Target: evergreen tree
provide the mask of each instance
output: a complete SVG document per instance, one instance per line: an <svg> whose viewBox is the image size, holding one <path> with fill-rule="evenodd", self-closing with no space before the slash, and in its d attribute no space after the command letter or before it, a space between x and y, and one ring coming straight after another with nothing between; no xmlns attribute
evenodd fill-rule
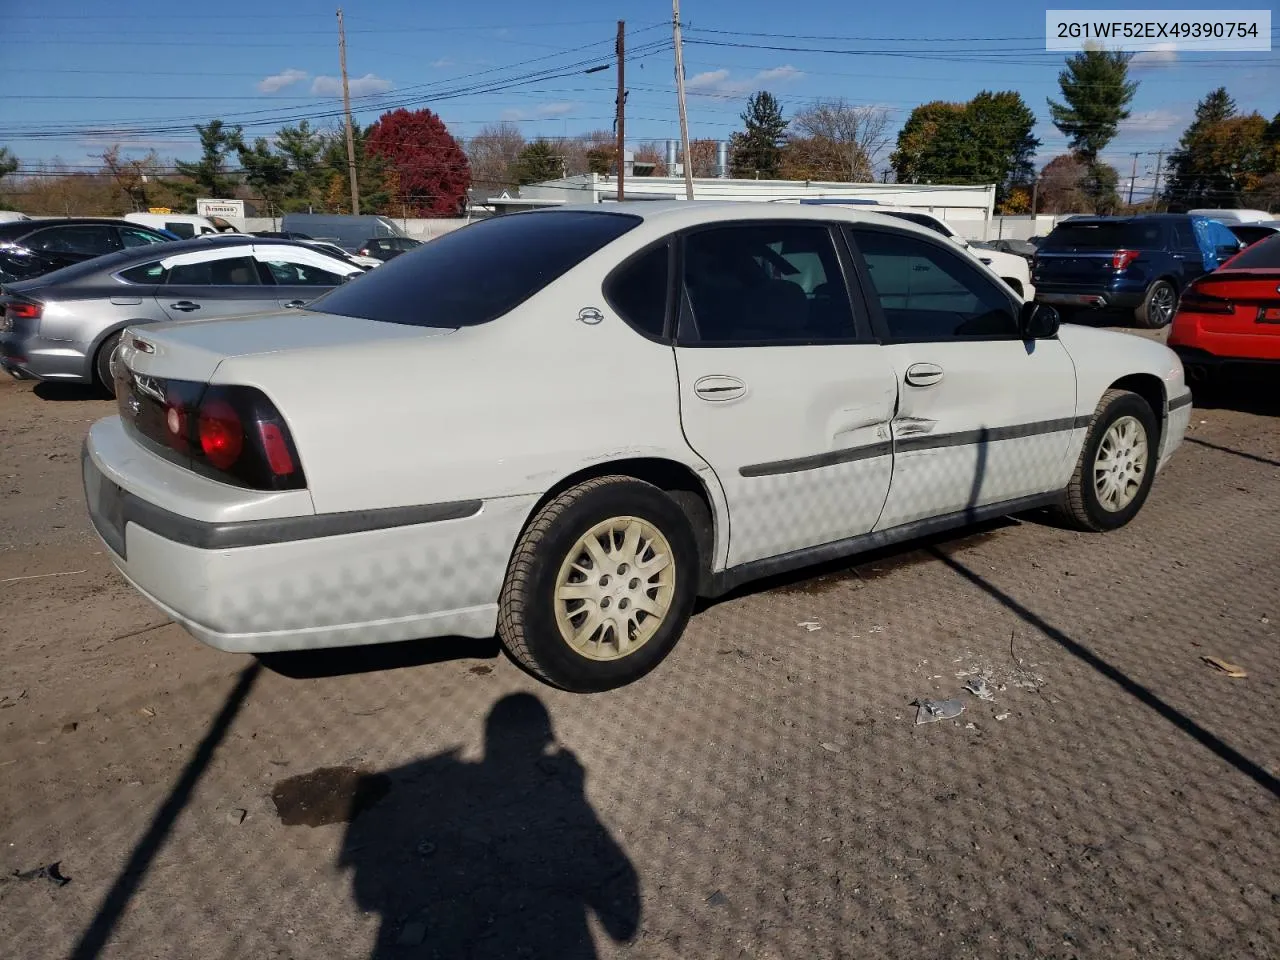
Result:
<svg viewBox="0 0 1280 960"><path fill-rule="evenodd" d="M743 178L776 179L780 174L786 137L787 122L775 97L767 91L760 91L749 99L747 109L740 115L745 127L744 131L733 134L730 145L730 164L732 176Z"/></svg>
<svg viewBox="0 0 1280 960"><path fill-rule="evenodd" d="M1089 48L1068 58L1065 69L1060 72L1058 80L1064 103L1048 100L1053 122L1069 140L1071 149L1088 164L1093 164L1100 153L1116 135L1119 124L1130 116L1128 107L1138 89L1138 83L1128 81L1128 65L1132 54Z"/></svg>

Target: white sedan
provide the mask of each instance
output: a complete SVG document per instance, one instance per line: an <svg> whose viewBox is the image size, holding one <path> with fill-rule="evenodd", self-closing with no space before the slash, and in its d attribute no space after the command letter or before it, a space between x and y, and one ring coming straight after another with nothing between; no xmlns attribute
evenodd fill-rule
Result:
<svg viewBox="0 0 1280 960"><path fill-rule="evenodd" d="M638 679L665 658L684 630L695 600L761 577L1012 512L1053 506L1081 528L1103 532L1127 524L1146 501L1154 477L1183 439L1192 404L1178 357L1153 341L1059 323L1053 308L1022 301L953 242L904 221L848 208L674 202L517 213L468 225L334 290L301 311L135 329L125 334L118 414L91 427L82 459L89 512L116 565L142 593L201 640L225 650L256 653L460 635L499 638L517 662L550 683L575 691L604 690Z"/></svg>

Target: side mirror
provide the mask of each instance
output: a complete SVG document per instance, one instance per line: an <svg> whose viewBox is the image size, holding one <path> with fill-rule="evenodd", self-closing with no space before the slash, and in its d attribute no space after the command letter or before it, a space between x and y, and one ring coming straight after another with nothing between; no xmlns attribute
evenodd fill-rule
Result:
<svg viewBox="0 0 1280 960"><path fill-rule="evenodd" d="M1061 322L1060 314L1053 306L1035 302L1027 302L1022 305L1019 315L1019 327L1024 340L1048 339L1056 335Z"/></svg>
<svg viewBox="0 0 1280 960"><path fill-rule="evenodd" d="M1222 245L1217 248L1217 257L1220 261L1224 261L1239 252L1240 247L1227 245Z"/></svg>

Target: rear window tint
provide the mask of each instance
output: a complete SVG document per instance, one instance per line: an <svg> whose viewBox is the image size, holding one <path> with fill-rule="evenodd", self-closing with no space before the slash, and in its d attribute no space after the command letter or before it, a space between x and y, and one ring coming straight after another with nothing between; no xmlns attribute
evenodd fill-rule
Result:
<svg viewBox="0 0 1280 960"><path fill-rule="evenodd" d="M1163 247L1163 225L1158 222L1122 222L1064 223L1053 229L1041 249L1055 249L1064 248L1112 250L1130 248L1147 249Z"/></svg>
<svg viewBox="0 0 1280 960"><path fill-rule="evenodd" d="M1230 263L1230 269L1280 268L1280 235L1275 235L1270 238L1256 243L1237 255Z"/></svg>
<svg viewBox="0 0 1280 960"><path fill-rule="evenodd" d="M642 222L639 217L610 213L550 211L512 214L481 221L426 243L309 304L311 310L386 322L448 328L482 324L508 312L586 258Z"/></svg>

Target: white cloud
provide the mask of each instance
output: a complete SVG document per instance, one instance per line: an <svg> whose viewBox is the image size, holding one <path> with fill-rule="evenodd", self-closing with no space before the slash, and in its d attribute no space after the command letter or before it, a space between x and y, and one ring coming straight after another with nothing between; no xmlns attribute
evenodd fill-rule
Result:
<svg viewBox="0 0 1280 960"><path fill-rule="evenodd" d="M275 93L285 88L304 80L309 76L307 72L297 69L289 68L277 74L266 77L257 84L258 91L268 94Z"/></svg>
<svg viewBox="0 0 1280 960"><path fill-rule="evenodd" d="M553 102L542 104L535 108L535 114L544 117L564 116L572 112L577 105L573 102Z"/></svg>
<svg viewBox="0 0 1280 960"><path fill-rule="evenodd" d="M362 77L349 79L349 90L352 97L368 96L387 92L393 88L393 82L370 73ZM317 96L342 96L341 77L323 76L316 76L311 87L311 94Z"/></svg>
<svg viewBox="0 0 1280 960"><path fill-rule="evenodd" d="M441 58L431 62L430 66L435 69L445 69L454 65L454 62L448 58Z"/></svg>
<svg viewBox="0 0 1280 960"><path fill-rule="evenodd" d="M786 82L798 79L803 76L803 72L790 65L784 65L778 67L762 71L756 74L752 81L761 83L772 82Z"/></svg>
<svg viewBox="0 0 1280 960"><path fill-rule="evenodd" d="M1162 109L1135 112L1126 120L1121 123L1119 129L1123 132L1163 132L1174 128L1182 122L1183 118L1182 114L1175 111Z"/></svg>
<svg viewBox="0 0 1280 960"><path fill-rule="evenodd" d="M769 84L785 83L796 80L804 76L803 72L790 65L783 65L778 67L762 70L749 77L732 78L730 70L722 69L700 73L688 79L686 86L691 92L712 95L733 96L761 89Z"/></svg>
<svg viewBox="0 0 1280 960"><path fill-rule="evenodd" d="M1178 58L1177 49L1173 42L1157 44L1153 50L1137 52L1130 62L1130 66L1136 69L1165 67L1176 63Z"/></svg>

